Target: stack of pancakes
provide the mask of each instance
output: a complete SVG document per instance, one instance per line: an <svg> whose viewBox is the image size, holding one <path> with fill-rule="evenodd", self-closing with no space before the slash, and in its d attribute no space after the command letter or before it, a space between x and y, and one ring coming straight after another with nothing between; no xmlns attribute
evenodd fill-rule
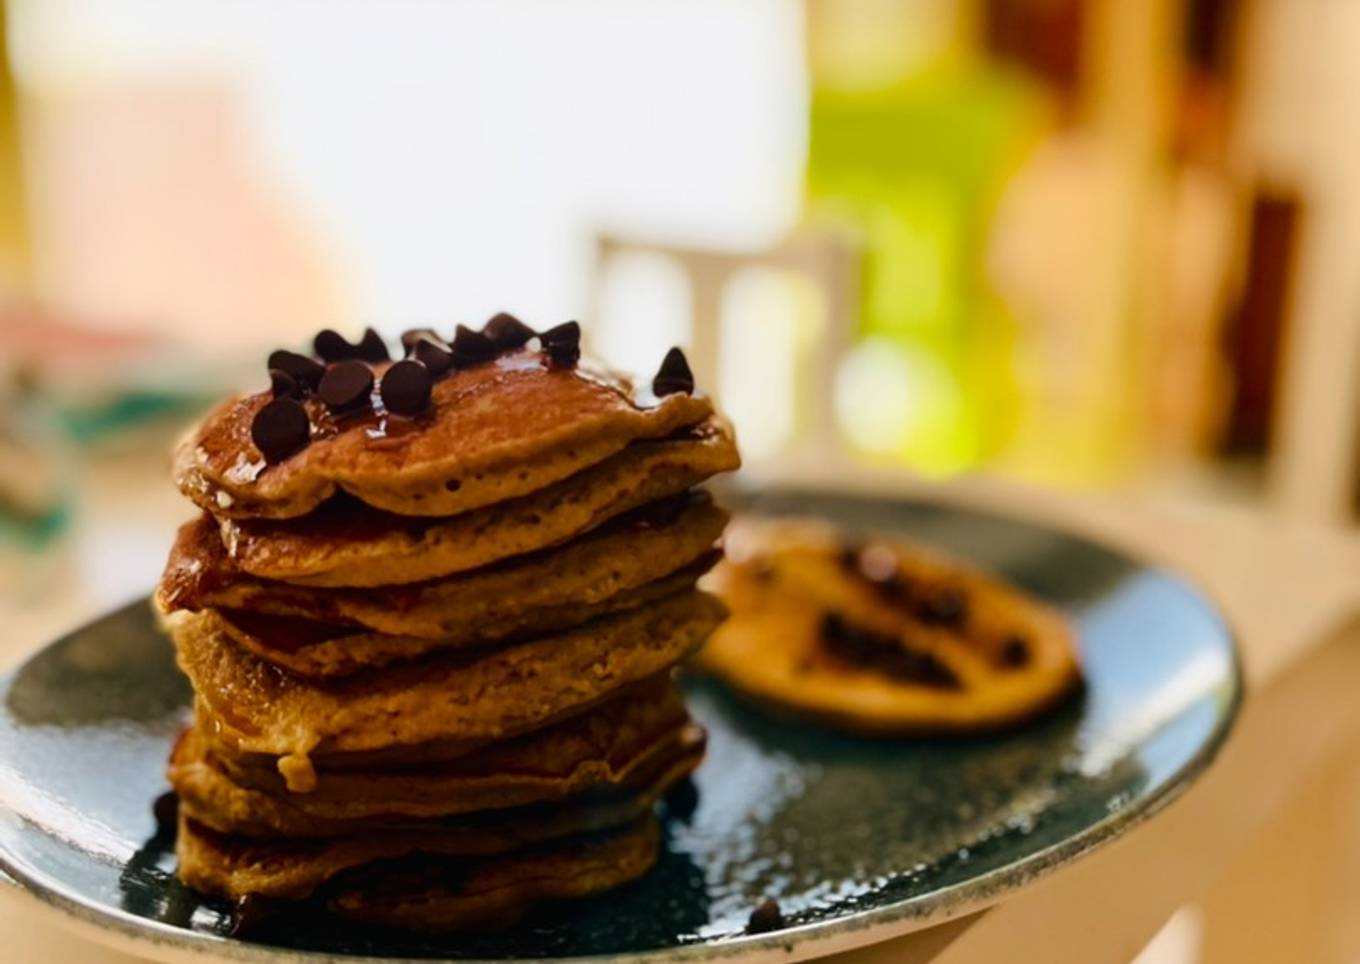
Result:
<svg viewBox="0 0 1360 964"><path fill-rule="evenodd" d="M175 481L204 512L181 530L156 597L196 695L194 723L174 747L169 776L179 799L178 873L195 889L232 898L317 898L344 915L401 925L453 927L511 919L537 900L588 895L635 878L652 866L659 842L653 804L703 757L704 735L687 714L670 673L722 621L723 605L694 584L716 561L726 516L696 485L739 464L730 430L705 397L672 386L651 388L549 353L545 335L493 352L464 352L430 334L418 358L449 358L419 412L397 416L385 402L386 352L350 355L371 368L375 386L359 406L335 411L331 395L277 376L273 391L230 400L208 416L177 452ZM262 413L283 394L306 415L304 444L286 455L261 435Z"/></svg>

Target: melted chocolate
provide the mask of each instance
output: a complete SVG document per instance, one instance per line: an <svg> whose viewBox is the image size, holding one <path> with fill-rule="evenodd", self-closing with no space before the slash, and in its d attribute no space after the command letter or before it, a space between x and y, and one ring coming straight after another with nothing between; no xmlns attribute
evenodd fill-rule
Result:
<svg viewBox="0 0 1360 964"><path fill-rule="evenodd" d="M819 636L826 650L842 661L858 668L874 671L898 681L945 689L959 689L960 682L951 669L929 653L909 649L897 638L886 636L850 623L838 614L829 612L823 616Z"/></svg>

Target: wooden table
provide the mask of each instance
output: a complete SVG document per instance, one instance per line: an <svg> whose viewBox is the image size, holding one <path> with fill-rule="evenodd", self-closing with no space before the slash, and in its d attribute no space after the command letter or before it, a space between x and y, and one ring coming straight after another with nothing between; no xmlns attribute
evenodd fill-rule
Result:
<svg viewBox="0 0 1360 964"><path fill-rule="evenodd" d="M942 489L885 478L864 478L854 487L879 492L924 491L935 497L1042 520L1110 542L1185 572L1218 600L1241 639L1250 695L1233 737L1210 773L1180 801L1130 835L989 909L872 947L828 958L836 964L972 964L976 962L1126 962L1132 960L1179 910L1177 934L1197 937L1201 962L1352 961L1360 954L1360 923L1346 898L1360 883L1360 574L1360 537L1280 523L1242 509L1056 495L987 482L953 483ZM90 508L76 538L76 555L93 553L94 570L48 605L0 615L19 630L18 640L0 651L7 664L55 633L109 607L152 581L176 520L185 513L163 482L137 483L110 469L90 494ZM11 892L0 893L0 943L10 964L62 961L104 964L139 960L92 944L38 904ZM120 582L99 581L99 569L125 550ZM1145 962L1188 959L1150 952Z"/></svg>

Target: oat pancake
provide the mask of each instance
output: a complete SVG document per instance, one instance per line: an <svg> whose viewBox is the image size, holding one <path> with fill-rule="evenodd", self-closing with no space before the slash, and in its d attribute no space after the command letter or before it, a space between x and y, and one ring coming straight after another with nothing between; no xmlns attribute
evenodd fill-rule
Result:
<svg viewBox="0 0 1360 964"><path fill-rule="evenodd" d="M310 444L280 463L268 466L250 438L252 418L272 398L268 391L227 400L178 446L173 474L180 490L202 508L235 518L288 518L307 514L338 492L346 492L369 505L406 515L451 515L532 492L603 460L637 440L663 437L712 416L713 404L705 397L680 392L657 399L636 389L629 379L586 364L571 370L549 368L537 351L521 350L448 375L435 384L427 413L412 419L386 415L379 407L360 417L334 419L316 399L307 402L315 429ZM387 366L380 363L373 368L379 378Z"/></svg>
<svg viewBox="0 0 1360 964"><path fill-rule="evenodd" d="M714 416L680 439L635 443L606 461L532 494L454 516L432 519L399 516L373 509L344 497L334 498L303 518L276 521L220 519L222 541L240 569L258 577L323 587L367 587L420 582L489 565L503 559L557 545L647 503L679 494L716 474L740 467L730 426Z"/></svg>
<svg viewBox="0 0 1360 964"><path fill-rule="evenodd" d="M169 775L185 813L211 829L248 836L335 836L367 829L409 829L416 825L438 825L449 817L615 794L626 788L636 791L666 775L687 772L698 762L704 743L703 731L689 721L679 696L668 680L659 680L628 696L544 730L493 745L455 761L437 765L319 774L316 790L305 794L290 793L276 772L214 754L214 744L199 726L182 735L172 756Z"/></svg>
<svg viewBox="0 0 1360 964"><path fill-rule="evenodd" d="M813 523L740 521L728 535L731 558L713 571L706 584L729 604L732 615L705 647L698 662L739 690L767 704L859 732L883 734L980 731L1000 728L1032 718L1070 693L1080 684L1074 636L1064 617L1030 597L970 567L912 545L880 541L847 545L832 532Z"/></svg>
<svg viewBox="0 0 1360 964"><path fill-rule="evenodd" d="M589 708L624 687L662 671L697 648L722 618L725 610L713 596L689 591L645 607L606 617L566 633L465 656L441 656L325 683L299 679L261 660L222 636L203 614L178 613L168 618L180 662L200 699L210 710L220 738L234 743L238 750L280 756L279 768L295 791L315 787L315 775L307 758L312 751L364 751L434 740L495 741L536 729Z"/></svg>
<svg viewBox="0 0 1360 964"><path fill-rule="evenodd" d="M656 818L648 818L616 831L553 843L502 857L469 864L422 858L362 868L345 875L329 888L328 906L340 915L370 923L425 930L487 930L511 926L533 905L547 900L581 898L613 889L644 875L656 863L661 837Z"/></svg>
<svg viewBox="0 0 1360 964"><path fill-rule="evenodd" d="M214 607L307 618L339 625L362 626L381 633L444 641L448 645L480 642L512 635L572 625L587 618L574 610L604 605L607 601L702 561L721 535L728 516L703 493L690 493L627 514L568 544L455 577L397 587L361 589L319 589L260 579L239 569L224 551L215 522L206 514L182 527L157 592L157 603L166 611Z"/></svg>
<svg viewBox="0 0 1360 964"><path fill-rule="evenodd" d="M181 813L176 846L181 877L196 889L232 898L247 895L296 900L309 896L328 881L350 869L413 855L438 856L461 864L518 851L571 835L591 834L651 818L651 810L665 789L659 784L632 797L549 810L537 808L526 814L496 814L492 820L471 820L441 828L298 840L264 840L219 833Z"/></svg>

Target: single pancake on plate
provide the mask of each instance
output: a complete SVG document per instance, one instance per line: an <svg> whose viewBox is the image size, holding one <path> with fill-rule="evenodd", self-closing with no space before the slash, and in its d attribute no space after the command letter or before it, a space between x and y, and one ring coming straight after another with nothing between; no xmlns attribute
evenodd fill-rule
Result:
<svg viewBox="0 0 1360 964"><path fill-rule="evenodd" d="M734 522L727 539L728 556L704 582L726 602L732 614L701 651L698 664L742 693L769 706L865 734L967 733L1000 729L1026 721L1055 705L1080 686L1075 634L1063 614L978 569L901 539L847 539L826 525L810 521L747 518Z"/></svg>

